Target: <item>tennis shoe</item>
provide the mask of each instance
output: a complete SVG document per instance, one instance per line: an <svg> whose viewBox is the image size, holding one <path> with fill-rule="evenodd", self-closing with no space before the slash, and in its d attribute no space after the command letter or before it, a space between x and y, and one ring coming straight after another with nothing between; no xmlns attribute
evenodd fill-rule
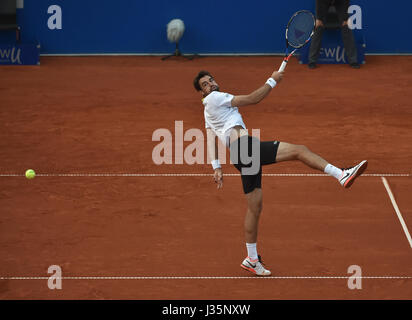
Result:
<svg viewBox="0 0 412 320"><path fill-rule="evenodd" d="M244 260L240 266L244 269L258 276L270 276L271 274L270 270L265 269L263 262L260 255L259 254L258 259L254 260L248 257L244 259Z"/></svg>
<svg viewBox="0 0 412 320"><path fill-rule="evenodd" d="M353 167L347 168L343 168L342 171L342 175L340 179L339 180L340 184L345 188L349 188L353 183L357 177L358 177L364 172L367 167L368 163L367 160L365 160Z"/></svg>

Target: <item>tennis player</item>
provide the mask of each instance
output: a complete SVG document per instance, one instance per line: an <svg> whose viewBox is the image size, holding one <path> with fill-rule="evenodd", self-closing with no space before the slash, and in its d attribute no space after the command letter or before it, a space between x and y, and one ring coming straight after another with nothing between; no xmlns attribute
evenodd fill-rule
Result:
<svg viewBox="0 0 412 320"><path fill-rule="evenodd" d="M265 268L257 251L257 239L259 218L262 210L262 192L261 181L262 173L261 166L286 161L299 160L310 167L323 172L337 179L343 187L348 188L352 185L356 178L362 174L367 167L366 159L354 167L343 169L337 168L318 155L312 152L305 146L276 141L260 141L256 138L249 135L241 115L237 108L256 104L263 100L282 79L283 72L273 72L264 85L247 95L237 95L221 92L219 86L211 74L206 71L200 71L194 80L194 88L201 93L203 98L205 125L207 133L207 140L208 152L214 172L214 178L218 189L223 187L223 173L218 158L218 144L217 137L229 148L231 161L240 172L243 188L248 204L244 225L247 255L240 266L258 276L270 276L271 272Z"/></svg>

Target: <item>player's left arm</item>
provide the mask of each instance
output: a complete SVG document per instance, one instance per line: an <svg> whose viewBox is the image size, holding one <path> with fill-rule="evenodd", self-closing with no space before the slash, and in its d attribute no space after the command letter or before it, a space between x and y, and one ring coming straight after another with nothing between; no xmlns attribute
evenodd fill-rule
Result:
<svg viewBox="0 0 412 320"><path fill-rule="evenodd" d="M249 105L253 105L258 103L266 97L270 92L272 88L268 83L265 83L264 85L251 93L247 95L242 95L234 96L234 97L231 102L232 106L236 107L240 107ZM272 79L276 81L276 84L280 82L283 76L283 72L274 71L271 76Z"/></svg>

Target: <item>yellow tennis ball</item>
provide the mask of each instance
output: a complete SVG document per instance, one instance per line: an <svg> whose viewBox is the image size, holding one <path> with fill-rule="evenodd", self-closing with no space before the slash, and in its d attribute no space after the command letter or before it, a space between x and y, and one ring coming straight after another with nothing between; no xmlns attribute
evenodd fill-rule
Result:
<svg viewBox="0 0 412 320"><path fill-rule="evenodd" d="M25 173L26 178L28 179L32 179L34 178L36 174L34 170L30 169L28 169Z"/></svg>

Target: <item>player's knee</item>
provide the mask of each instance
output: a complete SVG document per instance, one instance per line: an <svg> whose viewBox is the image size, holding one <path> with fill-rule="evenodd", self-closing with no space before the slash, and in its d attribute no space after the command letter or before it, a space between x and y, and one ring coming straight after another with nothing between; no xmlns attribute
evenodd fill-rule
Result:
<svg viewBox="0 0 412 320"><path fill-rule="evenodd" d="M263 204L261 200L256 206L256 210L257 214L258 214L260 215L262 211L263 207Z"/></svg>
<svg viewBox="0 0 412 320"><path fill-rule="evenodd" d="M303 145L299 146L301 147L301 153L305 153L309 152L309 150L307 146Z"/></svg>
<svg viewBox="0 0 412 320"><path fill-rule="evenodd" d="M263 202L261 201L259 201L249 205L249 209L255 216L259 216L262 211L263 206Z"/></svg>
<svg viewBox="0 0 412 320"><path fill-rule="evenodd" d="M309 151L309 149L304 145L295 145L293 155L294 159L299 160L305 153Z"/></svg>

